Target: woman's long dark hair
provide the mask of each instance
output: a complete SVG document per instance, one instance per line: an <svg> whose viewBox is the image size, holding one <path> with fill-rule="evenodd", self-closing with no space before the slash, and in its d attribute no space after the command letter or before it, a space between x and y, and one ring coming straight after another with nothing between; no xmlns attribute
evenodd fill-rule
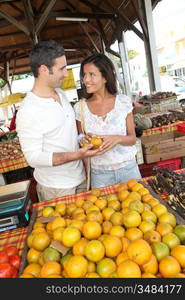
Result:
<svg viewBox="0 0 185 300"><path fill-rule="evenodd" d="M106 88L110 94L114 95L117 94L117 86L115 69L113 64L111 60L105 55L101 53L96 53L98 54L94 54L84 59L81 64L80 71L80 79L84 94L85 98L89 98L93 95L92 94L88 94L86 91L85 85L83 84L84 72L84 65L89 64L87 63L92 63L98 68L102 75L106 80Z"/></svg>

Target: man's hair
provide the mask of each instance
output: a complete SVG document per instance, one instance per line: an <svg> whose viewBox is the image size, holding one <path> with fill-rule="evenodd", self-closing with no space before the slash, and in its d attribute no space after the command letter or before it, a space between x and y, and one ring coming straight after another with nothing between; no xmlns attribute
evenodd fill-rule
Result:
<svg viewBox="0 0 185 300"><path fill-rule="evenodd" d="M84 71L84 65L89 64L87 63L92 63L98 68L102 75L106 80L106 84L105 84L107 89L110 94L115 95L117 92L117 87L116 74L114 66L111 60L105 55L101 53L96 53L98 54L94 54L84 59L81 64L80 73L80 78L81 82L84 92L84 96L88 98L91 97L92 94L88 94L83 83Z"/></svg>
<svg viewBox="0 0 185 300"><path fill-rule="evenodd" d="M46 65L50 70L55 63L55 59L59 57L64 56L65 54L64 48L55 41L53 40L49 40L47 41L41 41L36 44L33 48L30 55L30 61L31 69L33 73L34 77L38 77L38 68L42 65Z"/></svg>

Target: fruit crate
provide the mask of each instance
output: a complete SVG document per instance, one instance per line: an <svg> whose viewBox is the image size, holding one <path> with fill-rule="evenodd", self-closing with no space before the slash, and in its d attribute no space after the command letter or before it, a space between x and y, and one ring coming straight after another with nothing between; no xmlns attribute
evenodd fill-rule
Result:
<svg viewBox="0 0 185 300"><path fill-rule="evenodd" d="M185 123L182 123L177 125L177 130L180 132L185 133Z"/></svg>
<svg viewBox="0 0 185 300"><path fill-rule="evenodd" d="M154 163L148 164L143 164L139 165L139 167L142 177L149 177L154 175L153 172L153 168L154 166L158 166L162 168L166 168L170 170L176 170L180 169L181 165L181 158L175 158L173 159L165 160Z"/></svg>

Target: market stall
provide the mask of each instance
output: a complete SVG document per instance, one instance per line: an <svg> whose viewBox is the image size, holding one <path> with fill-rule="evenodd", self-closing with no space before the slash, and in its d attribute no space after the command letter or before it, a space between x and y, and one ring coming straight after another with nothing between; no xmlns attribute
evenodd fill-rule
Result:
<svg viewBox="0 0 185 300"><path fill-rule="evenodd" d="M77 277L121 277L127 276L122 273L120 265L124 263L124 253L127 247L125 243L129 240L129 244L136 243L132 234L137 235L142 242L153 254L157 258L156 266L157 270L150 274L144 270L140 263L133 262L139 266L138 272L136 277L168 277L175 276L184 277L183 268L184 264L180 258L177 259L172 248L179 247L185 252L185 246L183 246L185 236L185 219L170 202L169 195L169 191L159 189L154 191L151 185L151 180L155 181L155 177L145 178L138 182L131 180L127 182L127 189L125 183L93 190L85 193L67 196L40 203L37 203L32 206L32 215L28 227L8 231L0 234L0 250L6 245L17 244L19 252L22 256L22 260L18 276L30 278L37 277L36 272L41 272L43 277L71 277L73 273L65 268L63 264L65 259L77 255L83 256L82 262L89 260L92 270L84 273L79 273ZM78 242L81 244L81 238L91 244L95 240L98 245L104 245L106 253L98 261L89 254L83 254L82 245L77 248L73 246ZM141 208L136 208L131 210L136 215L142 218L134 227L129 225L130 219L123 216L128 216L128 208L131 202L137 202L140 199L144 207L150 206L151 216L156 218L156 223L151 221L151 219L144 219L147 209L144 213ZM167 273L161 270L162 263L169 255L173 257L171 261L177 260L176 267L179 275ZM113 255L109 253L108 246L103 241L105 237L110 237L110 244L112 239L118 242L121 246L120 251ZM106 259L112 264L114 272L118 272L119 275L107 273L106 276L100 270L100 263ZM163 245L166 249L167 253L163 258L159 259L158 254L152 245L154 241ZM159 228L164 217L170 219L166 219L167 226L171 229L165 234ZM50 265L58 266L60 271L55 270L58 274L48 271ZM92 230L92 227L83 229L84 224L93 222L96 230ZM164 212L160 215L156 210L156 206L162 208ZM47 258L54 256L54 263L48 263ZM184 237L180 241L180 236L178 232L179 228ZM137 197L128 201L129 195L133 197L140 195L139 199ZM179 170L176 174L183 174L185 170ZM156 232L149 237L147 231ZM119 217L122 215L124 221L120 223ZM118 218L110 216L114 213ZM62 237L64 230L66 238ZM35 235L38 241L33 241ZM74 228L73 235L70 228ZM169 234L167 240L165 235ZM156 236L159 238L155 241Z"/></svg>

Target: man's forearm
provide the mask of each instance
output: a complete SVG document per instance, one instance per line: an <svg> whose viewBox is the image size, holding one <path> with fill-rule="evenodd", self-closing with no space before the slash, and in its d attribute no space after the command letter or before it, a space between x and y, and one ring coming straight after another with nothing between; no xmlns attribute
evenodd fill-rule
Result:
<svg viewBox="0 0 185 300"><path fill-rule="evenodd" d="M80 159L81 159L80 154L79 152L58 152L60 153L55 152L54 154L53 152L53 166L61 165L66 163L69 162L74 161Z"/></svg>

